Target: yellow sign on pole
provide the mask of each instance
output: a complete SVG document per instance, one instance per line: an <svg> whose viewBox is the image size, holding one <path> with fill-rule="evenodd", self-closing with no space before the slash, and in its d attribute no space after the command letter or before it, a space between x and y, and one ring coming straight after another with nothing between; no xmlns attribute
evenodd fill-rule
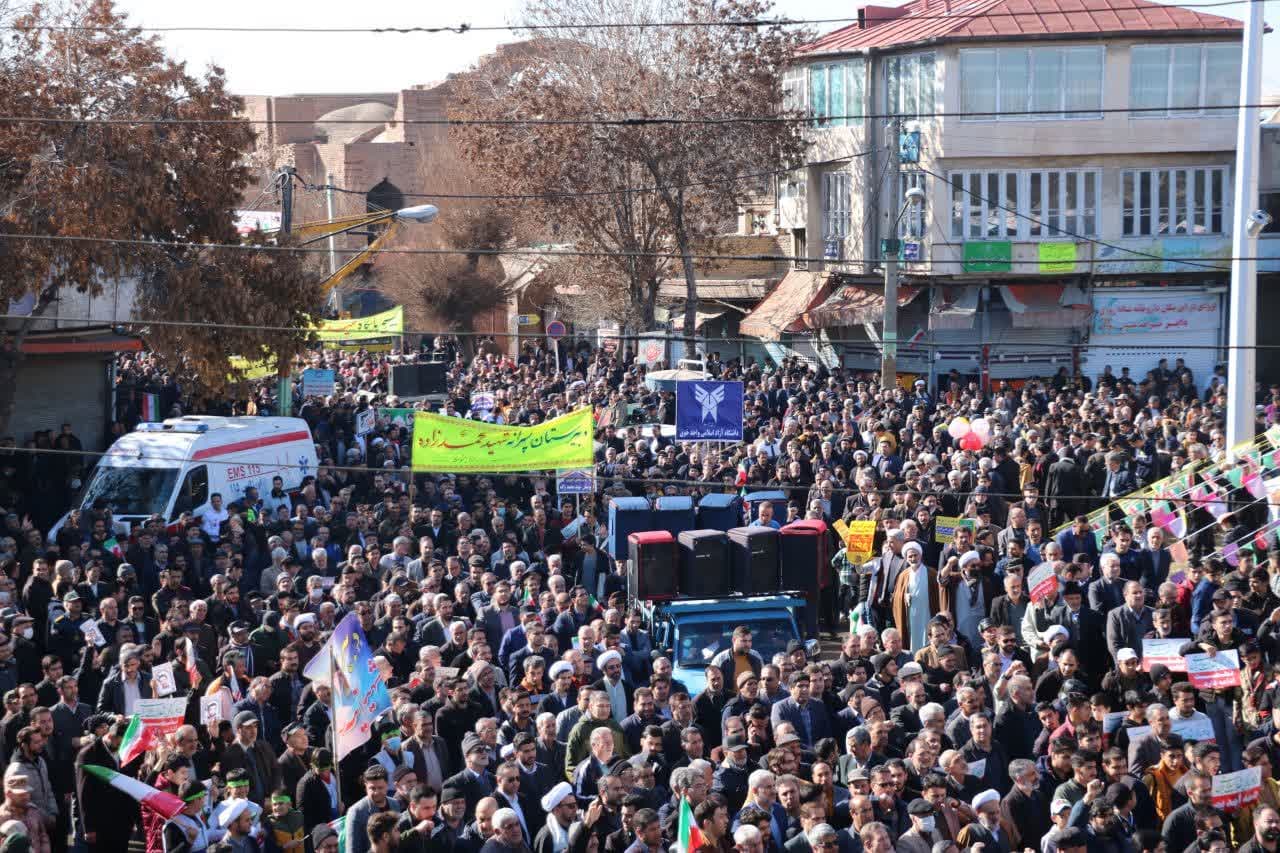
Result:
<svg viewBox="0 0 1280 853"><path fill-rule="evenodd" d="M859 520L848 523L848 535L846 539L846 557L852 563L860 563L869 560L874 554L874 541L876 530L876 520Z"/></svg>
<svg viewBox="0 0 1280 853"><path fill-rule="evenodd" d="M414 470L447 473L482 473L527 472L593 467L593 410L588 407L534 426L514 426L498 425L422 412L415 413L413 429L412 466Z"/></svg>

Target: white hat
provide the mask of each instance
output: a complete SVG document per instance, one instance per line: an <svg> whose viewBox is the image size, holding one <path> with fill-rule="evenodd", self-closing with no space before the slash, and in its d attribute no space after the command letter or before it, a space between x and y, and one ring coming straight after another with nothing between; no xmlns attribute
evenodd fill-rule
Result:
<svg viewBox="0 0 1280 853"><path fill-rule="evenodd" d="M1072 807L1072 803L1068 800L1059 798L1054 800L1051 804L1050 810L1050 814L1053 815L1060 813L1064 809L1069 811Z"/></svg>
<svg viewBox="0 0 1280 853"><path fill-rule="evenodd" d="M1069 637L1069 633L1065 626L1059 625L1053 625L1044 632L1042 636L1045 643L1051 643L1053 639L1057 636Z"/></svg>
<svg viewBox="0 0 1280 853"><path fill-rule="evenodd" d="M573 795L573 787L567 782L562 781L556 785L541 798L541 806L545 812L550 812L559 806L564 800Z"/></svg>
<svg viewBox="0 0 1280 853"><path fill-rule="evenodd" d="M967 551L959 559L959 564L962 568L973 563L981 563L981 555L976 551Z"/></svg>
<svg viewBox="0 0 1280 853"><path fill-rule="evenodd" d="M295 618L294 623L294 629L301 627L304 624L310 623L315 624L317 620L315 615L311 613L304 613Z"/></svg>
<svg viewBox="0 0 1280 853"><path fill-rule="evenodd" d="M241 814L249 808L249 801L241 798L224 801L222 812L219 818L219 822L224 829L227 828L238 819Z"/></svg>
<svg viewBox="0 0 1280 853"><path fill-rule="evenodd" d="M7 838L15 836L27 836L27 828L22 822L15 819L10 819L0 824L0 836Z"/></svg>
<svg viewBox="0 0 1280 853"><path fill-rule="evenodd" d="M617 650L608 650L599 655L596 660L596 668L603 671L608 663L615 661L622 664L622 656Z"/></svg>
<svg viewBox="0 0 1280 853"><path fill-rule="evenodd" d="M988 789L975 796L971 803L972 810L977 811L986 804L994 802L999 802L1000 796L996 790L992 789Z"/></svg>
<svg viewBox="0 0 1280 853"><path fill-rule="evenodd" d="M900 668L898 674L900 680L910 677L923 675L923 669L921 665L914 661L909 661Z"/></svg>
<svg viewBox="0 0 1280 853"><path fill-rule="evenodd" d="M1116 656L1117 662L1128 660L1137 660L1138 656L1134 650L1130 648L1122 648L1117 651Z"/></svg>
<svg viewBox="0 0 1280 853"><path fill-rule="evenodd" d="M915 541L909 541L903 546L902 551L904 556L909 551L913 551L923 557L923 549L919 543Z"/></svg>
<svg viewBox="0 0 1280 853"><path fill-rule="evenodd" d="M552 664L549 670L549 677L553 680L557 678L563 672L573 673L573 666L570 662L562 660Z"/></svg>

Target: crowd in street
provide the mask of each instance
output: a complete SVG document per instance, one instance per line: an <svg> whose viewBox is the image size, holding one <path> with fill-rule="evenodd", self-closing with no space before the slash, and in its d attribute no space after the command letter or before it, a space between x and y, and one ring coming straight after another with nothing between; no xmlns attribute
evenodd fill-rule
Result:
<svg viewBox="0 0 1280 853"><path fill-rule="evenodd" d="M412 355L316 350L307 361L337 371L333 396L296 398L291 413L308 421L321 465L299 490L231 495L197 518L157 518L118 532L107 505L77 509L56 529L94 458L0 450L0 767L0 851L123 851L141 842L149 853L229 851L488 853L756 853L1276 851L1280 842L1280 679L1280 555L1265 502L1239 489L1224 495L1224 514L1189 503L1182 537L1114 502L1168 475L1226 459L1224 375L1194 376L1178 358L1131 377L1129 368L987 386L956 373L886 391L874 377L789 359L778 365L706 356L711 376L744 382L744 440L716 447L674 441L675 395L649 389L631 354L562 342L559 354L527 344L518 356L439 338ZM771 505L743 523L777 526L799 519L876 522L872 555L854 560L831 533L841 587L830 622L839 655L809 655L801 642L767 658L754 649L751 625L732 625L692 696L627 596L625 556L606 553L609 499L761 491L783 492L786 518ZM594 494L561 500L554 475L453 475L410 471L410 429L388 417L358 435L361 409L412 407L387 392L391 366L429 357L447 363L447 395L426 405L447 415L529 425L590 405L597 420ZM331 685L302 675L336 625L355 613L392 698L362 747L335 761ZM118 364L119 404L110 437L135 427L147 394L167 413L280 414L270 383L237 401L197 401L145 354ZM184 723L121 764L137 703L160 695L153 671L170 663ZM1239 655L1240 687L1195 688L1177 659ZM1228 807L1214 798L1216 776L1260 767L1256 800ZM132 776L183 802L169 817L86 767ZM28 449L81 447L69 425L58 434L19 438ZM1257 397L1259 433L1280 418L1280 387ZM1057 584L1032 603L1030 574L1049 563ZM1144 642L1181 638L1172 656L1152 664ZM204 697L219 698L218 719L202 714Z"/></svg>

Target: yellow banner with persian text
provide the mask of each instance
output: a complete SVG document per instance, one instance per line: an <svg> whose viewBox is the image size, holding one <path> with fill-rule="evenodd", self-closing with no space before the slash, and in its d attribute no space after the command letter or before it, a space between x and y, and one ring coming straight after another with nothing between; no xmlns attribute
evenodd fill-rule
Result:
<svg viewBox="0 0 1280 853"><path fill-rule="evenodd" d="M587 407L535 426L505 426L422 412L415 413L413 429L412 466L414 470L447 473L512 473L593 467L593 412Z"/></svg>

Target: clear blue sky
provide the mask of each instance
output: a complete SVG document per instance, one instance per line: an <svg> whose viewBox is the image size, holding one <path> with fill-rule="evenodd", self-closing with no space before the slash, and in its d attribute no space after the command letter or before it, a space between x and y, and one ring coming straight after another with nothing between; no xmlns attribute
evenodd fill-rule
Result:
<svg viewBox="0 0 1280 853"><path fill-rule="evenodd" d="M182 32L162 35L171 52L200 68L212 61L226 68L232 89L244 94L281 94L299 92L392 91L442 79L446 74L467 68L480 55L513 36L504 32L456 34L283 34ZM469 0L465 3L383 3L367 5L343 0L285 0L269 4L258 0L221 0L215 5L172 2L168 0L118 0L118 6L142 26L220 25L373 27L507 24L516 20L521 0ZM853 17L860 2L828 0L777 0L777 13L794 18ZM1263 92L1280 92L1280 33L1264 37ZM1247 3L1241 2L1204 11L1242 18ZM1280 0L1268 0L1265 11L1273 26L1280 28ZM816 27L822 33L839 27L838 23ZM882 5L899 5L895 0L879 0Z"/></svg>

